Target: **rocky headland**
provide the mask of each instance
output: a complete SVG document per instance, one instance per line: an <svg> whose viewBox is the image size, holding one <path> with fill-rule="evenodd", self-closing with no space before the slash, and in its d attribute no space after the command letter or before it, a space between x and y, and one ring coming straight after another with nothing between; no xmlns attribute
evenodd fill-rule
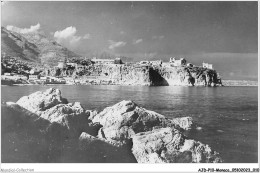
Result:
<svg viewBox="0 0 260 173"><path fill-rule="evenodd" d="M155 66L143 65L127 65L123 64L119 65L118 64L112 65L101 65L91 66L80 73L84 74L76 77L79 84L112 85L134 85L157 86L222 86L221 81L218 77L218 73L214 70L201 67L193 67L179 66L175 67L169 66L163 66L159 65ZM66 73L66 71L62 73Z"/></svg>
<svg viewBox="0 0 260 173"><path fill-rule="evenodd" d="M23 97L19 99L16 103L12 102L2 103L2 122L1 126L2 136L2 162L6 163L11 162L23 163L28 162L44 163L48 162L91 163L152 163L210 163L223 162L218 153L209 146L185 136L185 132L195 128L191 117L186 117L170 119L153 111L148 110L139 106L132 101L122 101L99 112L92 110L85 110L79 102L69 103L67 99L62 97L60 90L51 88L45 91L39 91Z"/></svg>
<svg viewBox="0 0 260 173"><path fill-rule="evenodd" d="M66 80L66 84L70 84L75 85L75 84L88 85L128 85L159 86L222 86L221 79L219 79L216 71L214 70L201 67L194 67L178 66L174 67L170 66L149 66L137 65L115 64L99 65L87 64L84 68L80 69L71 68L67 67L62 69L54 68L39 68L40 70L38 73L39 76L50 76L58 78L64 78ZM28 84L33 83L25 80L20 81L12 79L8 76L3 75L1 79L2 79L2 85L9 85L10 81L13 84ZM7 73L5 72L11 73L24 72L21 67L17 68L17 62L15 66L10 65L7 67L3 66L2 70L2 74ZM27 79L30 74L26 74ZM28 69L34 69L32 68L27 68Z"/></svg>

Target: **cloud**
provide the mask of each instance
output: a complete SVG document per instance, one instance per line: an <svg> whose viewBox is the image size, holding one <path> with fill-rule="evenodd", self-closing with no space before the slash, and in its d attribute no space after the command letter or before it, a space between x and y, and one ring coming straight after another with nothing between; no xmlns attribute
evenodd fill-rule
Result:
<svg viewBox="0 0 260 173"><path fill-rule="evenodd" d="M108 40L109 44L109 49L112 49L125 46L126 44L127 43L122 41L116 42L112 40Z"/></svg>
<svg viewBox="0 0 260 173"><path fill-rule="evenodd" d="M91 39L91 35L89 34L85 34L83 37L83 39Z"/></svg>
<svg viewBox="0 0 260 173"><path fill-rule="evenodd" d="M30 28L20 28L10 25L9 25L6 27L8 30L15 31L15 32L24 34L29 33L38 32L39 28L40 30L40 25L38 22L38 24L30 26Z"/></svg>
<svg viewBox="0 0 260 173"><path fill-rule="evenodd" d="M56 31L54 34L54 37L57 42L66 46L72 46L72 47L77 45L82 39L83 38L83 39L87 39L87 35L89 37L91 36L86 34L84 37L80 36L78 36L76 35L77 31L75 27L71 26L66 28L65 29L60 31Z"/></svg>
<svg viewBox="0 0 260 173"><path fill-rule="evenodd" d="M156 39L161 40L165 38L165 36L163 35L159 35L161 36L153 36L152 39Z"/></svg>
<svg viewBox="0 0 260 173"><path fill-rule="evenodd" d="M60 31L56 31L53 35L55 40L59 43L65 46L71 47L72 48L78 45L82 39L91 39L91 35L89 34L85 34L84 36L80 36L76 35L77 31L76 27L71 26L66 28L65 29Z"/></svg>
<svg viewBox="0 0 260 173"><path fill-rule="evenodd" d="M136 39L138 40L134 40L133 43L133 44L137 44L143 42L143 39Z"/></svg>
<svg viewBox="0 0 260 173"><path fill-rule="evenodd" d="M75 27L69 26L71 27L68 27L61 31L57 31L54 33L54 37L58 39L66 39L70 38L75 37L75 35L77 31Z"/></svg>

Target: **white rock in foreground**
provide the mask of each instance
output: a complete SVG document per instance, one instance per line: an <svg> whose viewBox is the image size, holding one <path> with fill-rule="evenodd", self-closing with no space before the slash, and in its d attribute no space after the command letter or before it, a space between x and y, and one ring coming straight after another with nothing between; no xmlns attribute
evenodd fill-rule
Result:
<svg viewBox="0 0 260 173"><path fill-rule="evenodd" d="M184 129L189 129L192 124L192 118L188 117L173 119L169 119L164 116L153 111L148 110L137 105L132 101L125 101L125 100L118 103L113 106L105 108L103 111L91 117L92 121L99 123L104 126L100 129L99 136L105 138L109 140L115 140L124 142L130 138L137 133L141 132L150 131L155 128L162 127L180 127Z"/></svg>
<svg viewBox="0 0 260 173"><path fill-rule="evenodd" d="M45 91L40 91L33 93L28 96L24 96L17 101L16 103L22 107L34 113L36 113L39 111L43 111L52 107L58 104L62 104L60 103L66 104L68 103L67 99L62 98L61 95L61 91L58 89L51 88Z"/></svg>
<svg viewBox="0 0 260 173"><path fill-rule="evenodd" d="M159 129L155 129L151 131L139 133L133 136L133 146L132 151L139 164L140 163L206 163L212 163L221 162L221 159L215 151L212 151L210 147L199 142L190 139L186 139L180 132L179 130L171 128L161 128Z"/></svg>
<svg viewBox="0 0 260 173"><path fill-rule="evenodd" d="M28 96L24 96L17 101L17 104L42 118L50 121L50 123L57 123L68 129L70 136L78 137L83 131L87 131L92 134L97 134L97 132L90 132L96 129L92 128L88 124L92 122L87 118L91 115L91 111L87 111L83 109L79 102L72 103L68 103L67 99L62 98L60 89L55 89L51 88L45 91L40 91L33 93Z"/></svg>
<svg viewBox="0 0 260 173"><path fill-rule="evenodd" d="M60 124L70 130L71 135L76 136L80 135L80 133L84 131L88 131L89 127L90 120L88 120L90 113L85 111L82 107L79 102L75 102L73 105L72 103L66 104L59 104L51 108L46 110L39 113L40 117L48 120L52 123L55 122Z"/></svg>

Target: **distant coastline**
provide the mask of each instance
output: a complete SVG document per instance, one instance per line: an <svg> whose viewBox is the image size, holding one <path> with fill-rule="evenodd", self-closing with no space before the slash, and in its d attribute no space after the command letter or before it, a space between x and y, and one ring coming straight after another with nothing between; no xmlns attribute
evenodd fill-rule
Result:
<svg viewBox="0 0 260 173"><path fill-rule="evenodd" d="M223 85L226 86L258 86L258 81L246 80L222 80Z"/></svg>
<svg viewBox="0 0 260 173"><path fill-rule="evenodd" d="M244 80L222 80L223 86L229 87L236 86L258 86L258 81ZM36 85L41 85L39 84L35 84L29 83L31 84L27 84L24 82L21 83L17 82L13 82L14 83L10 84L11 83L10 81L8 82L3 82L3 80L2 79L1 85L4 86L8 86L12 85L15 86L19 86ZM49 86L58 85L111 85L113 84L108 84L100 83L102 84L93 83L95 84L87 83L73 83L69 82L71 83L61 84L44 84ZM198 87L202 87L204 86L200 86Z"/></svg>

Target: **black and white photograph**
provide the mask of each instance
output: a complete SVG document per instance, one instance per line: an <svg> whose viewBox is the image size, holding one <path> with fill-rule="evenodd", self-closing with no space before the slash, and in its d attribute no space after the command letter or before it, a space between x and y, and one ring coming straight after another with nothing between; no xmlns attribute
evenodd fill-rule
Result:
<svg viewBox="0 0 260 173"><path fill-rule="evenodd" d="M200 172L259 172L258 127L258 1L11 1L1 0L1 172L28 172L57 171L61 172L112 171L158 171L162 167L161 172L179 172L183 171ZM140 165L148 168L141 170Z"/></svg>

